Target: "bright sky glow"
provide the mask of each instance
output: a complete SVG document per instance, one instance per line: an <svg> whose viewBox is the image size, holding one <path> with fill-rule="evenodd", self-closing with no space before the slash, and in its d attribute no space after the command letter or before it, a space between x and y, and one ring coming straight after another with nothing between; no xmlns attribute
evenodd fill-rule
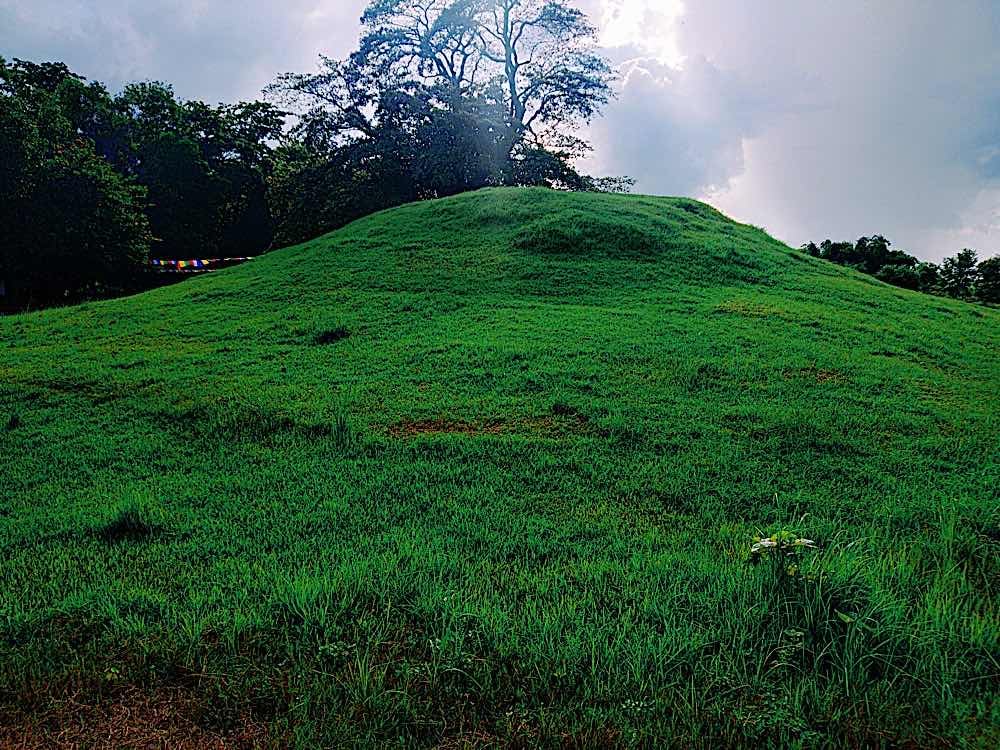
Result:
<svg viewBox="0 0 1000 750"><path fill-rule="evenodd" d="M684 57L680 49L677 31L685 12L683 0L601 0L602 7L599 20L601 44L606 47L633 47L644 56L652 57L671 67L683 66Z"/></svg>

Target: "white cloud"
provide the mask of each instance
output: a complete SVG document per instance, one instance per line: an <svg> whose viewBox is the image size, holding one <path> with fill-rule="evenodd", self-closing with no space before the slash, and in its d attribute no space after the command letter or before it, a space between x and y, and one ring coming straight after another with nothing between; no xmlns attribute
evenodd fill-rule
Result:
<svg viewBox="0 0 1000 750"><path fill-rule="evenodd" d="M685 11L683 0L601 0L600 12L595 14L595 20L600 28L599 42L602 46L611 48L633 46L640 50L644 56L655 58L658 62L674 67L683 66L684 57L680 49L677 30Z"/></svg>
<svg viewBox="0 0 1000 750"><path fill-rule="evenodd" d="M663 34L672 39L683 67L672 62L656 74L629 75L606 119L593 127L600 169L638 176L640 190L657 193L691 193L703 196L739 218L762 225L793 244L826 237L849 238L880 231L919 256L938 259L971 243L988 255L1000 250L997 214L1000 209L1000 93L995 85L1000 76L1000 6L989 0L974 0L943 5L922 0L848 1L837 3L804 3L793 0L700 0L685 4L683 15L630 26L632 37L615 37L628 50L649 50ZM620 0L636 17L647 6L644 0ZM699 75L687 75L693 60L703 69Z"/></svg>
<svg viewBox="0 0 1000 750"><path fill-rule="evenodd" d="M104 81L114 89L131 80L155 79L172 83L180 96L213 102L258 97L262 88L283 71L312 69L320 51L337 56L348 53L359 35L358 21L366 0L186 0L0 0L0 55L40 60L63 60L79 73Z"/></svg>

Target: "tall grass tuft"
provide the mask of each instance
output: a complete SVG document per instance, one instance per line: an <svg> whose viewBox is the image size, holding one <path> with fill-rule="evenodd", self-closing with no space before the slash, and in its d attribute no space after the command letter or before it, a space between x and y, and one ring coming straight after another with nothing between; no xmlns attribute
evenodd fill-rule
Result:
<svg viewBox="0 0 1000 750"><path fill-rule="evenodd" d="M125 498L116 505L97 529L97 535L106 542L111 544L128 541L134 542L146 540L158 535L164 531L165 525L164 513L148 495L136 493Z"/></svg>

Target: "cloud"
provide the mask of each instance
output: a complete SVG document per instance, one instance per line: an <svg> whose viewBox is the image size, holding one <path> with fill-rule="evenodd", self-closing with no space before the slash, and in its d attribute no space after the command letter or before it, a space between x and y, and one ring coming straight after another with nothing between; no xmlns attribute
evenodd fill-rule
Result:
<svg viewBox="0 0 1000 750"><path fill-rule="evenodd" d="M937 260L969 243L990 255L1000 250L1000 92L995 85L1000 71L1000 6L988 0L949 4L896 0L874 3L856 0L825 4L778 0L743 3L732 0L691 0L681 14L643 23L627 49L650 49L646 40L668 35L676 40L676 60L638 75L627 65L619 98L592 130L599 157L592 162L609 172L635 175L643 192L699 194L735 216L763 226L792 244L826 237L851 238L880 231L916 254Z"/></svg>
<svg viewBox="0 0 1000 750"><path fill-rule="evenodd" d="M180 96L215 102L258 97L262 88L283 71L312 69L320 52L336 55L347 53L358 38L358 22L365 0L242 0L0 0L0 55L38 60L61 60L86 76L106 82L113 90L132 80L156 79L172 83Z"/></svg>
<svg viewBox="0 0 1000 750"><path fill-rule="evenodd" d="M676 67L683 63L683 55L679 47L677 28L686 11L681 0L601 0L599 7L593 7L593 2L583 9L590 11L600 28L599 43L606 48L618 48L632 46L639 48L645 56L650 57L662 63Z"/></svg>
<svg viewBox="0 0 1000 750"><path fill-rule="evenodd" d="M586 167L602 172L626 173L637 179L639 188L648 192L684 195L700 192L708 186L727 183L732 175L742 172L745 163L740 141L745 134L756 131L761 103L746 99L738 75L721 70L703 58L689 59L682 69L648 58L637 58L622 64L622 82L617 100L610 106L606 117L594 122L589 132L596 150Z"/></svg>

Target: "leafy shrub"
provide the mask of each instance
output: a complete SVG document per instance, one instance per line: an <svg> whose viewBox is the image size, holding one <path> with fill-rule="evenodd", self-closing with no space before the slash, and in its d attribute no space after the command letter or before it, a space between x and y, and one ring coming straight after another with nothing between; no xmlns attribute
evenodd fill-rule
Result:
<svg viewBox="0 0 1000 750"><path fill-rule="evenodd" d="M758 563L766 559L773 566L777 579L783 581L786 577L795 577L798 572L798 559L805 550L816 548L816 543L812 540L798 537L795 533L787 530L781 530L770 536L757 538L751 549L751 562Z"/></svg>

